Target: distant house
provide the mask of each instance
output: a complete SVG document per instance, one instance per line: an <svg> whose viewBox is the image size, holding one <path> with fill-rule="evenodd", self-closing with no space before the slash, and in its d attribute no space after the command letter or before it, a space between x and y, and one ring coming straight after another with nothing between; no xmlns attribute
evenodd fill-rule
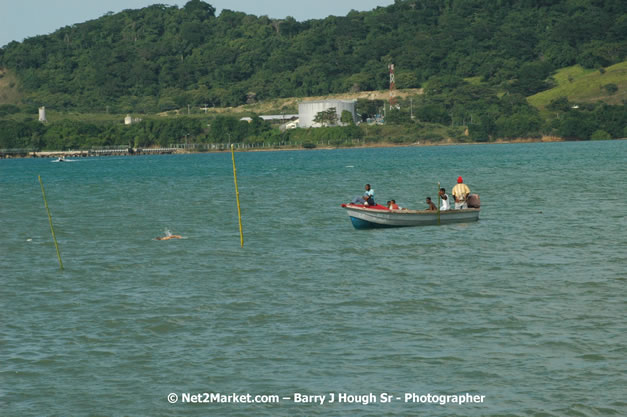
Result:
<svg viewBox="0 0 627 417"><path fill-rule="evenodd" d="M129 115L128 113L124 120L124 124L126 125L130 125L132 124L141 122L143 120L140 118L134 118Z"/></svg>
<svg viewBox="0 0 627 417"><path fill-rule="evenodd" d="M259 116L262 120L271 122L272 123L285 123L290 121L297 120L299 116L298 114L282 114L280 115L261 115ZM253 121L251 117L242 117L239 121L245 121L249 123Z"/></svg>

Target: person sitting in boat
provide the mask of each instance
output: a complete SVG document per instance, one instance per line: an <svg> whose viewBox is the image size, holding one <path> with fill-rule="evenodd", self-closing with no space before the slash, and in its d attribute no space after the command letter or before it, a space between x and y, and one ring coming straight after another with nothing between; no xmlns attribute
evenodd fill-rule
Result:
<svg viewBox="0 0 627 417"><path fill-rule="evenodd" d="M470 189L467 185L463 183L463 179L460 175L457 180L457 185L453 188L452 193L454 197L455 201L455 208L456 210L460 209L464 209L468 208L467 202L467 198L470 193Z"/></svg>
<svg viewBox="0 0 627 417"><path fill-rule="evenodd" d="M445 188L440 188L439 193L441 205L440 207L440 211L445 211L450 209L450 204L448 198L448 196L445 191Z"/></svg>
<svg viewBox="0 0 627 417"><path fill-rule="evenodd" d="M397 205L395 200L390 200L388 203L388 208L391 210L400 210L400 207Z"/></svg>
<svg viewBox="0 0 627 417"><path fill-rule="evenodd" d="M437 211L437 206L432 202L431 197L427 197L426 200L426 202L428 205L429 206L427 210L432 211Z"/></svg>
<svg viewBox="0 0 627 417"><path fill-rule="evenodd" d="M374 200L374 191L371 187L369 183L365 185L365 190L366 190L363 196L363 198L365 201L364 205L367 206L375 206L376 204Z"/></svg>

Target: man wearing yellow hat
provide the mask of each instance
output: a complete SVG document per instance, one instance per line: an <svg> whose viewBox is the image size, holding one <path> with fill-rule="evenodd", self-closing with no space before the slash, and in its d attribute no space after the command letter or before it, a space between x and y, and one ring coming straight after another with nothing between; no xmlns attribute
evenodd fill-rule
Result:
<svg viewBox="0 0 627 417"><path fill-rule="evenodd" d="M457 185L455 185L452 191L452 195L454 196L455 202L455 208L456 210L460 209L464 209L468 208L467 202L467 198L470 193L470 189L467 185L463 183L463 179L460 175L457 180Z"/></svg>

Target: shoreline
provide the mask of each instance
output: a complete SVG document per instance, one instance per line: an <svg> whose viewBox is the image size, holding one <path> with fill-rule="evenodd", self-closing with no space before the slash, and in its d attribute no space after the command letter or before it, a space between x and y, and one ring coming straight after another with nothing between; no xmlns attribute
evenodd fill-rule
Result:
<svg viewBox="0 0 627 417"><path fill-rule="evenodd" d="M521 143L541 143L566 142L568 141L559 137L548 137L507 140L498 140L490 142L456 142L452 141L430 142L426 142L422 143L418 142L396 144L398 143L384 142L351 146L322 146L308 149L303 147L297 148L265 148L235 149L235 151L244 152L260 152L294 150L322 150L345 149L389 148L398 147L422 147L445 146L468 145L510 144ZM219 153L224 151L208 151L206 152L179 152L182 153Z"/></svg>
<svg viewBox="0 0 627 417"><path fill-rule="evenodd" d="M519 138L511 140L506 140L500 139L488 142L457 142L449 139L441 142L424 142L404 143L400 144L388 142L383 142L350 146L317 146L314 148L292 147L274 148L235 148L235 152L266 152L299 151L306 150L310 151L321 150L350 149L369 149L403 147L421 147L444 146L471 145L487 145L496 144L503 145L507 144L538 143L572 142L570 141L559 137L551 136L544 136L540 138ZM91 157L112 156L114 155L95 155L83 150L73 150L69 151L55 151L25 152L24 154L4 155L0 155L0 159L43 158L72 157ZM220 153L229 152L230 149L213 149L196 151L181 148L161 153L164 154L175 154L180 155L210 153ZM137 156L151 154L161 154L145 149L149 152L129 153L122 153L116 154L113 156ZM574 140L573 143L582 140ZM625 140L623 139L611 139L614 140Z"/></svg>
<svg viewBox="0 0 627 417"><path fill-rule="evenodd" d="M400 144L388 142L383 142L350 146L317 146L314 148L292 147L287 148L235 148L235 152L270 152L293 151L308 151L325 150L348 149L369 149L384 148L407 147L429 147L442 146L475 145L506 144L533 143L542 143L569 142L563 138L548 136L544 136L541 138L520 138L512 140L498 140L490 142L456 142L448 140L439 142L426 142L402 143ZM197 152L180 149L175 154L219 153L228 152L230 149L199 151Z"/></svg>

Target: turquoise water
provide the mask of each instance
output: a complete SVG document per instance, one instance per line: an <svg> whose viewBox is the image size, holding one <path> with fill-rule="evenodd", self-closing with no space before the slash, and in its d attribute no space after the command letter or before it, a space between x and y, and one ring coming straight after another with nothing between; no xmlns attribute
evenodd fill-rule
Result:
<svg viewBox="0 0 627 417"><path fill-rule="evenodd" d="M290 415L383 416L390 415L469 416L586 416L627 415L627 339L625 286L627 277L627 209L622 195L627 176L627 141L236 153L246 247L240 247L230 154L92 158L66 164L34 159L0 161L0 411L3 416L128 416L213 415L262 416ZM366 181L372 184L379 202L394 198L402 206L423 209L425 196L436 197L438 180L450 191L458 175L481 197L482 211L479 223L401 229L355 230L339 205L361 194ZM273 394L293 398L276 404L181 403L182 393ZM329 396L330 392L356 395L389 393L402 398L389 403L295 404L294 393ZM404 403L404 393L485 395L484 403L468 405ZM60 272L37 177L42 175L65 269ZM156 242L166 229L185 239ZM168 393L177 393L179 402L168 404Z"/></svg>

